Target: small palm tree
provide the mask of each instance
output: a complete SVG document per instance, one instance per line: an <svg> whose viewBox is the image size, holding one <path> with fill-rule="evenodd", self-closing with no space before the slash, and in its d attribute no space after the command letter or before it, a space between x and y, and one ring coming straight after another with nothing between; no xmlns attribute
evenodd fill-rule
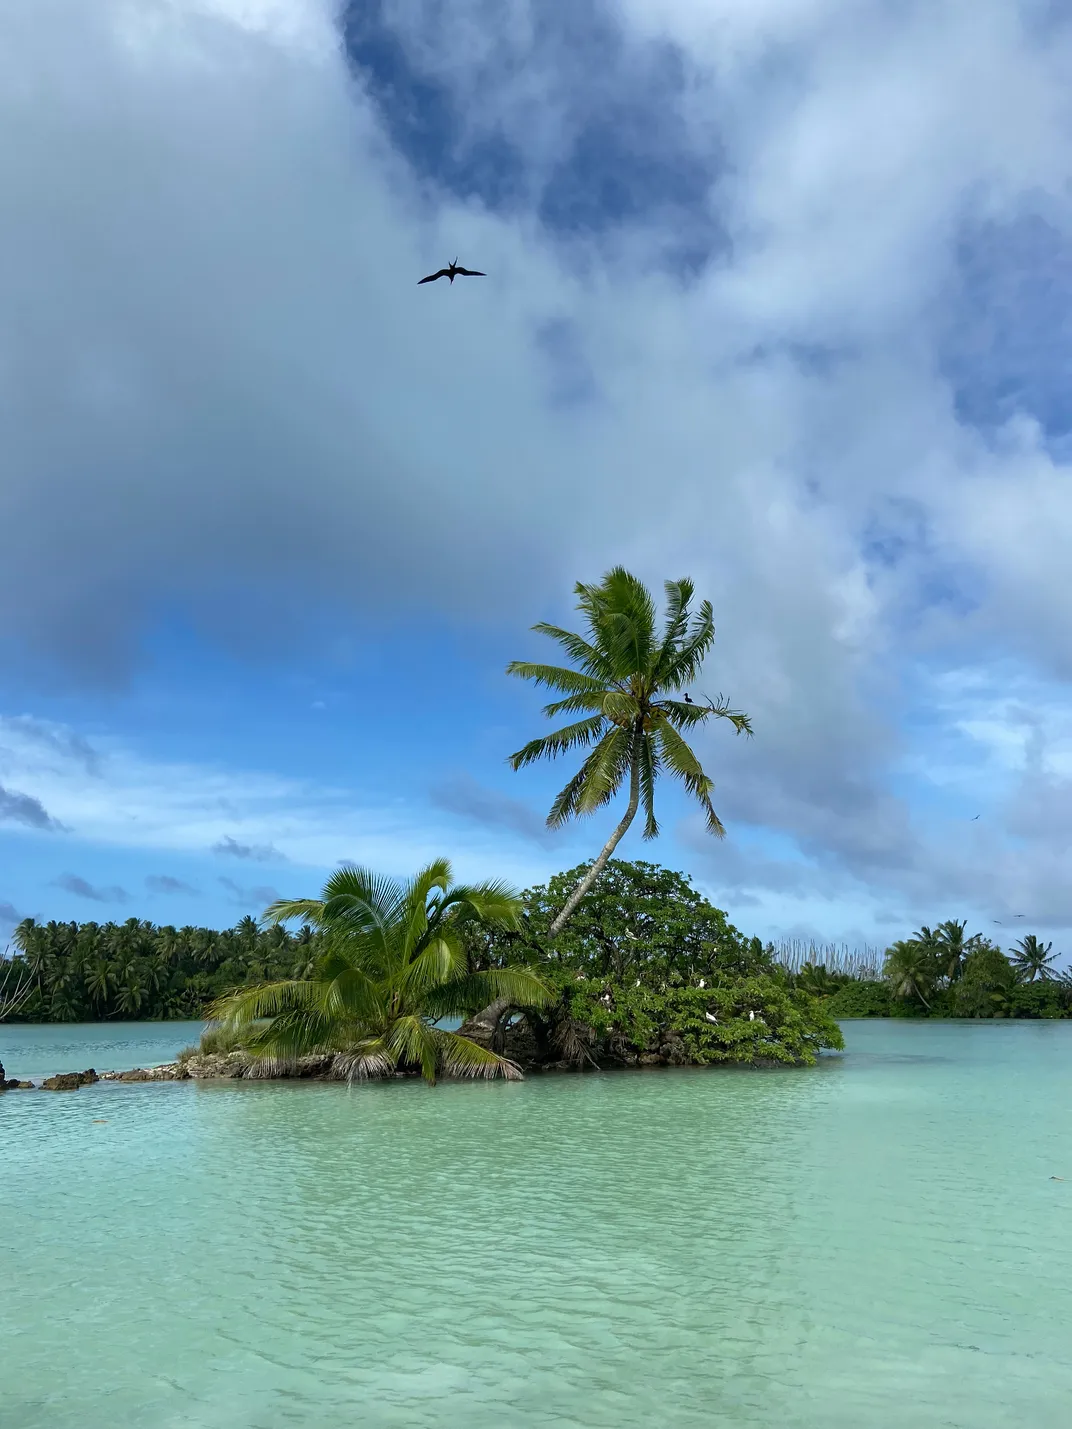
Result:
<svg viewBox="0 0 1072 1429"><path fill-rule="evenodd" d="M931 1010L924 994L930 985L933 975L933 962L931 952L924 942L914 939L896 941L887 949L883 971L894 996L903 999L918 997L928 1011Z"/></svg>
<svg viewBox="0 0 1072 1429"><path fill-rule="evenodd" d="M440 858L404 883L344 864L327 881L318 900L279 900L266 910L265 921L280 924L300 917L320 932L319 953L309 978L289 979L234 993L216 1003L209 1014L240 1037L247 1049L280 1067L308 1054L331 1055L334 1071L351 1079L391 1075L397 1069L418 1069L430 1084L441 1074L519 1079L515 1063L436 1023L446 1017L462 1016L502 996L518 1006L543 1006L552 996L533 973L522 966L472 972L463 941L463 928L471 921L515 930L520 924L520 899L503 884L452 885L450 862Z"/></svg>
<svg viewBox="0 0 1072 1429"><path fill-rule="evenodd" d="M1037 977L1041 980L1053 980L1055 976L1052 965L1057 959L1058 954L1051 954L1052 942L1041 944L1035 935L1026 935L1017 943L1012 951L1012 959L1019 981L1033 982Z"/></svg>
<svg viewBox="0 0 1072 1429"><path fill-rule="evenodd" d="M554 937L602 871L643 803L645 814L644 838L658 835L653 793L659 773L665 771L680 780L704 810L708 831L721 838L725 832L710 800L714 785L681 733L703 725L712 717L728 719L739 733L752 734L749 716L731 709L721 700L701 704L675 696L695 680L715 638L711 604L705 600L694 615L689 610L695 587L687 580L665 582L667 608L662 636L656 632L656 608L647 588L620 566L609 572L598 585L577 584L578 608L585 616L586 636L542 622L532 628L558 642L579 669L514 660L506 671L563 694L543 709L547 717L573 713L584 717L526 745L509 759L514 769L576 749L590 749L580 769L555 799L546 823L553 828L607 805L627 783L629 794L625 813L603 848L549 927Z"/></svg>

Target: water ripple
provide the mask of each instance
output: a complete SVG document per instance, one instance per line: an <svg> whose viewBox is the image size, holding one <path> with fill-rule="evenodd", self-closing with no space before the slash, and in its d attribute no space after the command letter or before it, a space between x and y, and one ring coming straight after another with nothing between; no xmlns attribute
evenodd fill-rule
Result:
<svg viewBox="0 0 1072 1429"><path fill-rule="evenodd" d="M725 1426L735 1429L915 1429L920 1426L1064 1428L1072 1385L1064 1328L1072 1319L1072 1025L985 1027L848 1024L849 1055L803 1072L678 1071L543 1078L504 1086L98 1085L69 1095L13 1094L0 1100L0 1153L6 1196L0 1243L0 1393L5 1429L360 1429Z"/></svg>

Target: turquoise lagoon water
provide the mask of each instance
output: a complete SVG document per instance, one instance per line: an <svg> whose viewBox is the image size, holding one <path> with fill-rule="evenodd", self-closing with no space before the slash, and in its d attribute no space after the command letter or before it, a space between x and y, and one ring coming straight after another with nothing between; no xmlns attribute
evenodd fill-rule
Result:
<svg viewBox="0 0 1072 1429"><path fill-rule="evenodd" d="M653 1426L714 1429L1065 1429L1072 1398L1072 1024L846 1023L847 1054L802 1072L680 1071L533 1078L521 1085L100 1085L63 1095L29 1091L0 1097L0 1424L6 1429L479 1429L629 1429ZM18 1072L5 1028L0 1054Z"/></svg>
<svg viewBox="0 0 1072 1429"><path fill-rule="evenodd" d="M57 1072L80 1071L92 1067L99 1072L160 1065L173 1060L183 1048L197 1043L205 1024L197 1021L173 1022L118 1022L83 1024L0 1024L0 1061L5 1065L7 1077L38 1081Z"/></svg>

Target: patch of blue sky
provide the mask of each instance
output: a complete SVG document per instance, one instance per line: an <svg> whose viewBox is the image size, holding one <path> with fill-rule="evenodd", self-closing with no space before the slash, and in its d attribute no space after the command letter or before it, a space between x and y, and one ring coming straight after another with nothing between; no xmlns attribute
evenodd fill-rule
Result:
<svg viewBox="0 0 1072 1429"><path fill-rule="evenodd" d="M956 279L948 298L947 330L941 356L943 368L953 386L956 411L960 419L990 434L1017 417L1027 416L1037 422L1052 453L1067 456L1072 438L1072 236L1042 211L1027 213L1012 222L977 225L964 234L958 246Z"/></svg>
<svg viewBox="0 0 1072 1429"><path fill-rule="evenodd" d="M682 54L667 41L627 41L609 7L587 0L538 8L523 42L511 48L500 36L489 55L444 50L429 37L444 34L446 7L434 4L420 8L423 40L380 0L347 0L340 21L348 62L376 107L391 143L421 178L464 200L477 199L492 211L507 213L526 207L555 239L601 238L629 228L660 229L658 248L665 264L685 277L698 272L725 238L710 210L710 190L720 168L721 154L693 139L682 112L687 72ZM534 86L543 88L538 101L545 123L538 134L518 113L518 93L528 94Z"/></svg>

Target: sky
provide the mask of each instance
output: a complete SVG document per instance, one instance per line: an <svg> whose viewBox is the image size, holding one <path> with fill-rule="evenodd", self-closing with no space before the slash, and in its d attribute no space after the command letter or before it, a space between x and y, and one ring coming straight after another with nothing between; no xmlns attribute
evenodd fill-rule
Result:
<svg viewBox="0 0 1072 1429"><path fill-rule="evenodd" d="M1006 943L1027 928L1072 952L1072 585L1066 575L1072 511L1072 6L1051 0L182 0L37 0L0 9L0 939L21 916L228 925L277 896L309 896L344 858L401 875L444 853L460 875L534 884L595 854L615 822L613 810L552 834L543 818L570 765L511 772L506 756L546 728L539 692L505 675L507 661L551 655L534 622L575 622L573 586L621 562L653 585L688 574L714 605L718 637L701 686L752 714L754 740L717 721L698 740L728 837L717 842L676 789L662 788L658 842L630 833L619 852L682 869L749 934L880 945L954 916ZM456 257L488 277L418 287L417 278Z"/></svg>

